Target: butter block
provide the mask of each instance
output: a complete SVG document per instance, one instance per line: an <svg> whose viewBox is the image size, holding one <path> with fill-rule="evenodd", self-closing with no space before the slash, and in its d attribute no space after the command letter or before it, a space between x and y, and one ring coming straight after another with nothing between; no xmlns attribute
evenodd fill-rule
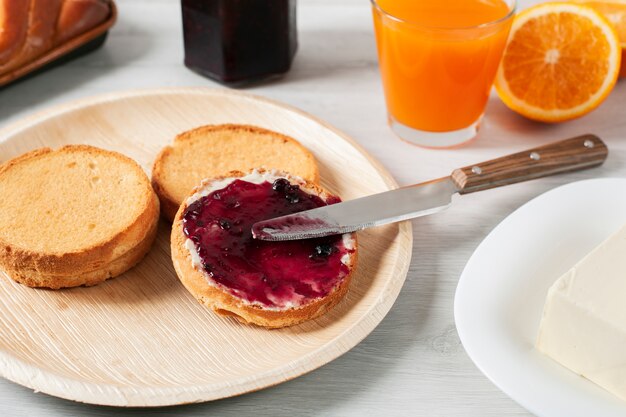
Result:
<svg viewBox="0 0 626 417"><path fill-rule="evenodd" d="M575 372L599 385L622 399L626 400L626 225L597 247L554 283L548 292L536 345L538 350Z"/></svg>

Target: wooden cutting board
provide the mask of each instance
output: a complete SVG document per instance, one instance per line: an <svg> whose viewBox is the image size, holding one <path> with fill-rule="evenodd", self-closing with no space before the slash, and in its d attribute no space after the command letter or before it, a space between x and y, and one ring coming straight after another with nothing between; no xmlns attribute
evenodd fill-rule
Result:
<svg viewBox="0 0 626 417"><path fill-rule="evenodd" d="M87 403L121 406L159 406L214 400L272 386L311 371L345 353L370 333L391 308L404 282L410 262L412 242L411 223L405 222L359 232L359 262L347 297L326 316L297 326L278 330L266 330L221 317L198 303L178 281L171 262L169 247L170 226L162 221L155 246L140 264L123 275L94 287L53 291L28 288L13 282L0 271L0 375L17 383L51 395ZM56 107L22 120L0 131L0 163L37 147L84 143L117 151L136 159L149 174L153 158L177 133L203 124L246 123L272 129L294 137L311 150L319 162L322 185L347 200L397 187L389 173L347 136L300 110L259 97L223 89L181 88L115 93Z"/></svg>

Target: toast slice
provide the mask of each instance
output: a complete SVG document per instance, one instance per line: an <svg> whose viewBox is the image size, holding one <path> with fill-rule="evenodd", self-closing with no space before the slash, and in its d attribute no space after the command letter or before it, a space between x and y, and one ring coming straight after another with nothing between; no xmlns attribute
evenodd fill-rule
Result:
<svg viewBox="0 0 626 417"><path fill-rule="evenodd" d="M56 289L84 285L94 285L124 272L139 262L148 251L155 238L159 214L159 202L144 171L135 161L121 154L85 145L69 145L56 150L44 148L24 154L0 166L0 267L13 279L28 286Z"/></svg>
<svg viewBox="0 0 626 417"><path fill-rule="evenodd" d="M172 227L171 242L172 259L179 279L198 301L221 315L234 317L240 321L270 328L290 326L318 317L332 308L345 296L356 265L357 253L356 234L288 242L259 242L251 238L251 225L269 213L286 214L283 209L292 202L303 203L296 210L311 208L306 201L315 200L315 207L340 200L312 182L280 172L258 169L246 174L234 171L224 176L202 182L179 208ZM277 200L281 208L271 207Z"/></svg>
<svg viewBox="0 0 626 417"><path fill-rule="evenodd" d="M258 127L246 125L224 124L203 126L180 134L175 138L172 146L165 147L156 158L152 171L152 184L161 202L161 210L165 218L172 221L182 201L197 184L204 179L217 177L232 171L246 172L257 167L262 167L282 170L316 183L320 180L317 164L312 154L296 140L282 134Z"/></svg>

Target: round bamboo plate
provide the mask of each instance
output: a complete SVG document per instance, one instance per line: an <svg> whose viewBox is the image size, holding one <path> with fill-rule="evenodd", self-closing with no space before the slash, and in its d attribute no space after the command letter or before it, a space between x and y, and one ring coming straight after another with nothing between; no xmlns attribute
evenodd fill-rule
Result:
<svg viewBox="0 0 626 417"><path fill-rule="evenodd" d="M169 226L161 222L157 241L147 257L137 266L123 275L94 287L55 291L31 289L15 283L0 272L0 375L17 383L54 396L94 404L122 406L161 406L213 400L256 390L283 382L315 369L345 353L372 331L392 306L405 280L411 256L412 236L410 223L395 224L359 232L359 263L348 294L336 308L320 318L291 328L269 330L240 324L232 319L220 317L198 303L179 282L171 264L169 248ZM387 171L344 134L296 109L252 95L229 91L193 88L134 91L106 95L54 108L16 123L0 131L0 163L25 152L42 146L55 147L72 143L85 143L121 152L135 159L149 172L154 157L177 133L203 124L222 123L247 123L269 128L296 138L312 151L319 161L322 185L347 200L392 188L397 185Z"/></svg>

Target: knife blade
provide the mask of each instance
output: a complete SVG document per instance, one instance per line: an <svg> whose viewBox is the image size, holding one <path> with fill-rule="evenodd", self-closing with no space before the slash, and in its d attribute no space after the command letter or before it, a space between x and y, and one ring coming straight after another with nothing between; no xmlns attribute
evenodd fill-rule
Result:
<svg viewBox="0 0 626 417"><path fill-rule="evenodd" d="M481 163L454 170L450 176L332 205L322 207L255 223L252 227L252 233L255 239L274 241L313 238L356 231L366 228L409 219L442 211L449 207L455 194L465 194L560 173L589 168L600 165L605 161L608 155L608 149L602 140L594 135L586 134Z"/></svg>
<svg viewBox="0 0 626 417"><path fill-rule="evenodd" d="M323 207L255 223L251 229L255 239L278 241L312 238L357 231L366 228L409 219L435 213L445 209L450 206L452 197L457 191L456 186L449 176L439 179L426 182Z"/></svg>

